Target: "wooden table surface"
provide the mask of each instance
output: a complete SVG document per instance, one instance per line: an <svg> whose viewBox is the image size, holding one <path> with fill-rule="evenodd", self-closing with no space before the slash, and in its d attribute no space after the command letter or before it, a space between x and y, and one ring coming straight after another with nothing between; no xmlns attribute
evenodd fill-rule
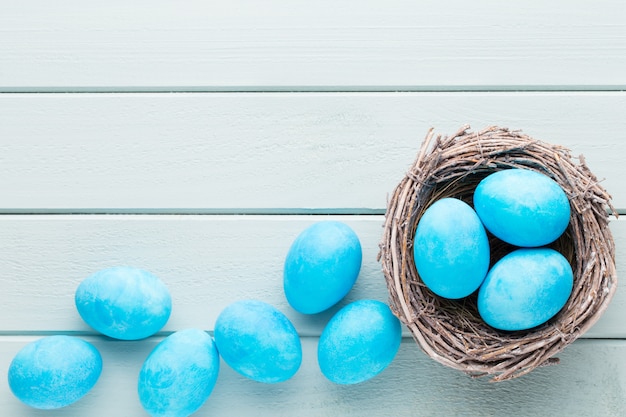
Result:
<svg viewBox="0 0 626 417"><path fill-rule="evenodd" d="M421 352L407 331L395 361L375 379L353 386L338 386L324 379L317 365L316 344L324 325L339 307L362 297L386 301L388 296L377 255L387 198L410 166L429 127L446 135L469 123L475 131L493 124L521 130L535 138L568 147L574 156L581 155L612 196L617 211L626 214L626 18L622 1L528 1L518 4L484 0L306 2L298 0L127 1L0 0L0 416L143 416L136 390L138 372L147 354L167 333L193 326L211 332L219 311L235 300L253 298L272 303L292 320L302 339L304 360L300 371L288 382L269 385L246 380L222 363L216 388L197 416L513 416L623 416L626 410L626 292L621 285L603 318L586 334L559 354L560 365L538 369L519 379L495 384L471 378L437 363ZM282 289L282 265L291 242L308 224L327 219L343 220L357 232L363 247L363 266L355 287L338 306L312 317L299 314L288 305ZM97 335L80 319L72 300L78 283L96 270L117 265L137 266L155 273L168 285L173 298L173 313L163 332L145 340L124 343ZM103 355L104 372L92 392L75 404L56 411L38 411L21 404L8 389L7 372L11 359L26 343L50 334L76 335L93 343ZM610 225L616 243L618 278L626 271L626 219L612 217Z"/></svg>

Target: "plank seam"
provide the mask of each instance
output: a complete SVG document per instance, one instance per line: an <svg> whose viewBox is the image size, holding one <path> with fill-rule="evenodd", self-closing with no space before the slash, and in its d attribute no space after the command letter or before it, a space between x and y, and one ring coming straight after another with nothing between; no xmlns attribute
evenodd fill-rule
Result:
<svg viewBox="0 0 626 417"><path fill-rule="evenodd" d="M231 209L227 208L205 209L174 208L168 209L129 208L93 209L35 209L26 208L22 209L0 209L0 216L25 215L56 215L60 216L71 215L99 215L162 216L178 216L183 215L196 216L200 215L213 216L243 215L266 216L312 215L327 216L331 215L364 216L378 216L385 215L387 209L381 208L267 208L251 208ZM615 208L619 216L626 215L626 208ZM607 211L611 219L617 219Z"/></svg>
<svg viewBox="0 0 626 417"><path fill-rule="evenodd" d="M525 85L493 86L392 86L290 86L231 86L219 87L215 86L179 87L158 86L136 87L97 87L93 86L77 87L60 86L56 87L14 87L0 86L0 94L11 94L15 93L28 94L62 94L73 93L77 94L102 93L114 94L131 93L234 93L335 93L339 94L360 92L365 93L463 93L467 92L476 93L527 92L527 93L540 92L566 93L571 92L626 92L626 85L584 85L580 86L562 85L540 86Z"/></svg>

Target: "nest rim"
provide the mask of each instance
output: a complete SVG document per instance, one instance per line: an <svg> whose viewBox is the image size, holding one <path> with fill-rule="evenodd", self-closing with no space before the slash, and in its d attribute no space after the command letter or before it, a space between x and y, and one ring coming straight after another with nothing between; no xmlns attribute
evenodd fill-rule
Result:
<svg viewBox="0 0 626 417"><path fill-rule="evenodd" d="M490 376L493 382L503 381L524 375L541 366L558 363L554 356L587 331L604 313L617 288L614 241L608 226L610 214L619 216L611 203L611 198L587 166L582 155L576 165L567 148L537 140L519 131L493 125L474 133L467 124L451 136L435 135L433 128L429 129L415 160L406 175L393 191L386 210L383 236L378 256L389 292L389 304L392 311L407 327L420 348L433 359L449 367L460 370L473 377ZM477 183L492 172L511 168L530 169L547 175L557 182L567 194L571 209L570 223L565 233L550 246L564 255L572 266L574 273L574 288L566 304L557 315L542 325L525 331L507 332L491 328L480 319L472 296L458 300L450 300L435 295L422 282L415 268L412 246L416 226L423 213L433 202L445 197L455 197L471 204L471 196ZM491 236L492 264L501 256L513 249Z"/></svg>

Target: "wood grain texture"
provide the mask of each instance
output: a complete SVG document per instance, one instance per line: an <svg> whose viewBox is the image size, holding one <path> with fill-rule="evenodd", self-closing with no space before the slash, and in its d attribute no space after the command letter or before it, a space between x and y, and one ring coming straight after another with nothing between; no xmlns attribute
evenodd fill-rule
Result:
<svg viewBox="0 0 626 417"><path fill-rule="evenodd" d="M456 89L620 89L626 87L626 12L618 0L599 0L590 5L586 1L527 1L514 6L493 0L467 2L456 0L418 2L403 0L381 1L316 1L271 0L260 3L248 0L189 1L183 6L171 0L125 2L121 0L95 2L29 0L4 4L0 16L0 91L132 90L237 90Z"/></svg>
<svg viewBox="0 0 626 417"><path fill-rule="evenodd" d="M337 309L348 302L365 298L387 301L388 294L380 264L375 260L382 235L383 216L287 216L103 215L38 215L0 216L0 279L3 301L0 305L0 333L8 334L55 333L91 333L90 329L80 318L74 305L74 293L79 283L90 274L100 269L118 265L129 265L147 269L161 278L170 289L173 300L172 315L164 330L173 331L188 327L212 330L217 316L228 304L241 299L254 298L273 304L290 317L301 336L319 336L326 322ZM289 306L283 292L283 264L288 250L295 237L311 223L329 219L343 221L355 230L363 246L363 264L357 283L345 299L334 308L316 315L302 315ZM623 318L626 313L626 292L619 286L617 293L603 317L585 336L595 338L626 338ZM617 247L618 277L626 270L626 220L612 221L611 227Z"/></svg>
<svg viewBox="0 0 626 417"><path fill-rule="evenodd" d="M377 258L387 196L406 173L429 127L445 135L468 123L476 130L495 124L521 130L535 138L569 147L575 157L581 154L613 198L614 206L626 213L626 140L626 9L619 0L531 0L516 5L492 0L386 1L220 0L54 1L3 1L0 13L0 416L143 416L136 392L137 374L148 353L167 333L192 326L211 331L218 313L229 303L246 297L268 301L286 313L302 336L304 361L296 377L282 384L266 385L244 379L223 363L216 388L197 416L547 416L622 416L626 407L626 291L621 283L607 312L590 331L559 354L561 365L541 368L517 380L496 384L469 378L426 357L406 333L399 354L389 368L373 380L354 386L337 386L324 379L317 366L316 346L323 327L338 307L362 297L386 301L387 291ZM289 308L282 289L282 265L291 242L308 224L327 219L343 220L355 229L363 244L364 262L357 284L339 305L321 314L306 317ZM124 264L146 268L164 279L175 301L171 318L161 334L136 342L115 341L95 334L79 317L72 298L79 282L97 269ZM104 371L95 389L75 405L57 411L37 411L22 405L11 393L6 380L10 360L23 345L46 334L75 334L93 343L103 355ZM618 281L626 270L626 219L611 220L617 251Z"/></svg>
<svg viewBox="0 0 626 417"><path fill-rule="evenodd" d="M494 385L484 380L473 380L459 372L445 367L426 357L412 340L404 339L398 354L390 366L375 378L357 385L340 386L327 381L320 372L316 360L317 338L302 338L304 363L291 380L278 384L262 384L241 377L222 361L217 384L209 399L194 416L354 416L372 415L451 416L501 416L512 415L528 417L563 415L575 417L588 417L590 412L606 417L621 417L626 406L626 362L622 360L626 352L626 341L578 340L559 355L561 361L559 365L541 368L520 379ZM5 378L9 362L4 359L0 366L0 411L13 417L54 415L67 417L76 416L147 415L141 408L136 391L138 373L145 358L160 339L156 338L133 342L119 342L96 337L87 337L103 355L103 374L93 390L78 402L64 409L53 411L36 411L23 406L10 392ZM0 337L0 358L11 358L23 345L37 337Z"/></svg>
<svg viewBox="0 0 626 417"><path fill-rule="evenodd" d="M613 196L615 207L626 208L625 168L626 141L620 139L626 129L626 92L567 93L398 93L148 94L0 94L0 209L6 212L60 210L74 212L84 210L107 212L117 209L137 211L168 210L172 212L270 210L285 212L307 209L356 211L385 210L387 197L410 166L428 129L433 126L440 134L451 134L468 122L476 130L495 124L522 130L535 138L570 148L574 157L583 154L589 166Z"/></svg>

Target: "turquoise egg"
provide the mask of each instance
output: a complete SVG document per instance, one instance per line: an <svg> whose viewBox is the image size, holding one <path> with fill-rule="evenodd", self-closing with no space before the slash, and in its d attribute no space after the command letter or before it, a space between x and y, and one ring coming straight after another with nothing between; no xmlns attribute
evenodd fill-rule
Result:
<svg viewBox="0 0 626 417"><path fill-rule="evenodd" d="M138 379L138 392L140 401L144 409L153 417L186 417L197 411L206 402L212 391L218 377L220 360L217 349L210 335L204 331L196 329L185 329L173 333L158 344L149 355L141 368Z"/></svg>
<svg viewBox="0 0 626 417"><path fill-rule="evenodd" d="M334 315L324 329L320 337L318 347L318 363L321 371L326 378L337 384L357 384L370 379L382 372L393 360L400 347L401 339L401 326L399 321L386 304L375 300L358 300L345 306Z"/></svg>
<svg viewBox="0 0 626 417"><path fill-rule="evenodd" d="M157 332L165 325L169 318L172 306L171 297L168 289L160 279L146 271L136 268L122 266L101 270L83 280L78 287L75 294L75 304L80 315L87 324L97 331L112 338L126 340L133 340L142 339L152 335Z"/></svg>
<svg viewBox="0 0 626 417"><path fill-rule="evenodd" d="M490 259L490 252L487 234L479 218L475 212L467 203L455 198L441 198L426 209L419 221L416 230L413 249L416 269L425 285L434 293L445 298L456 299L468 296L478 289L488 271Z"/></svg>
<svg viewBox="0 0 626 417"><path fill-rule="evenodd" d="M556 240L568 228L570 217L570 207L568 198L563 189L556 182L546 175L531 170L519 169L508 169L493 173L483 179L477 186L473 197L475 210L486 228L498 238L513 245L521 247L537 247L546 245Z"/></svg>
<svg viewBox="0 0 626 417"><path fill-rule="evenodd" d="M229 366L242 375L257 382L272 383L282 382L291 378L298 370L302 361L302 350L299 336L290 320L281 312L271 305L264 302L253 300L242 300L228 305L219 315L214 326L214 338L220 355Z"/></svg>
<svg viewBox="0 0 626 417"><path fill-rule="evenodd" d="M314 224L303 231L292 244L288 252L284 265L284 291L289 304L300 313L309 314L314 314L325 310L337 303L350 291L357 279L361 267L362 257L362 251L359 239L355 232L346 224L335 221L322 221Z"/></svg>
<svg viewBox="0 0 626 417"><path fill-rule="evenodd" d="M100 354L94 346L84 340L70 336L56 335L42 338L28 344L21 349L12 360L8 372L8 381L10 389L17 398L28 406L38 409L55 409L64 407L74 403L84 396L93 388L100 376L102 369L102 359Z"/></svg>
<svg viewBox="0 0 626 417"><path fill-rule="evenodd" d="M573 285L573 274L572 267L564 256L557 251L547 248L526 248L516 250L504 256L490 270L478 293L478 308L480 316L489 325L497 329L510 331L531 329L547 321L558 313L566 303L572 291Z"/></svg>

